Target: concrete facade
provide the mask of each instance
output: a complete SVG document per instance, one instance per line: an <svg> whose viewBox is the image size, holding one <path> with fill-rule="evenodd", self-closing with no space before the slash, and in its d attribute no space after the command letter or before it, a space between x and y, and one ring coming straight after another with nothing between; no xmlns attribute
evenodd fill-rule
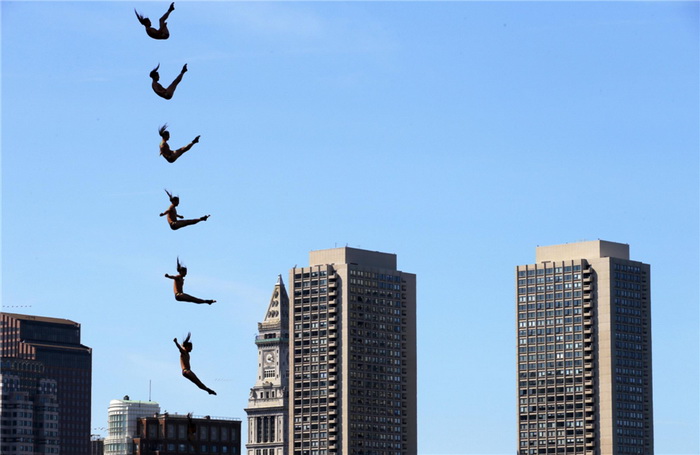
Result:
<svg viewBox="0 0 700 455"><path fill-rule="evenodd" d="M598 240L537 248L535 264L517 266L515 279L518 353L518 448L521 455L572 453L591 455L650 454L654 452L651 347L650 265L629 259L629 245Z"/></svg>
<svg viewBox="0 0 700 455"><path fill-rule="evenodd" d="M416 276L396 269L396 255L345 247L310 252L309 266L290 270L289 278L291 293L289 331L293 336L290 342L290 392L289 415L290 455L361 455L366 454L389 455L413 455L417 454L416 333Z"/></svg>

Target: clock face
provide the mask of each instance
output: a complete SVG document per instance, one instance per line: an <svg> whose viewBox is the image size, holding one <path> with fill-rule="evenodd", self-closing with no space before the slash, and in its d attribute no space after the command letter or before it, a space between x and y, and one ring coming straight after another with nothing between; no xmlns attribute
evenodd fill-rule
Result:
<svg viewBox="0 0 700 455"><path fill-rule="evenodd" d="M274 355L271 353L267 353L265 357L265 361L267 364L271 364L274 360Z"/></svg>

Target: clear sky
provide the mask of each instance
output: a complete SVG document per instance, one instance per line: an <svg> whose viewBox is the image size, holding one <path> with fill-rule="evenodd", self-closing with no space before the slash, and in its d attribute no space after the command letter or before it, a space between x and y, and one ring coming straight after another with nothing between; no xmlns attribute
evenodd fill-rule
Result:
<svg viewBox="0 0 700 455"><path fill-rule="evenodd" d="M632 259L651 264L656 454L699 454L699 89L698 2L298 2L177 2L169 21L170 40L150 40L134 16L134 8L155 21L167 8L168 2L2 2L2 310L71 319L82 324L82 342L93 348L93 432L105 435L108 401L128 395L133 399L153 398L167 411L242 418L256 375L256 323L262 320L278 275L308 263L308 251L346 245L398 254L399 269L418 275L419 449L421 454L512 454L516 447L516 417L514 265L534 263L536 246L600 239L630 244ZM208 396L181 377L177 351L171 339L193 332L192 370L220 395ZM186 292L219 301L211 307L175 302L165 273L174 274L177 255L189 268ZM212 214L208 222L173 232L158 214L169 206L163 187L181 196L180 212L188 218ZM174 148L201 134L201 142L173 165L158 156L158 126L168 122ZM147 74L159 63L162 81L169 84L186 62L190 68L170 102L155 96Z"/></svg>

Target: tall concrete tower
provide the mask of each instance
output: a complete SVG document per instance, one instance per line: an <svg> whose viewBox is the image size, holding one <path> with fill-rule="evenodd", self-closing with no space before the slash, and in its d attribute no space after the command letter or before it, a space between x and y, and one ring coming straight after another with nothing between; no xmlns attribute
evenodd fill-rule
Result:
<svg viewBox="0 0 700 455"><path fill-rule="evenodd" d="M396 255L345 247L310 252L310 266L291 269L289 277L291 295L289 323L290 347L289 455L413 455L417 454L416 351L416 275L397 270Z"/></svg>
<svg viewBox="0 0 700 455"><path fill-rule="evenodd" d="M289 351L289 299L283 282L280 275L274 288L263 322L259 323L255 343L258 349L258 368L257 381L251 391L247 409L248 423L248 441L246 448L248 455L288 455L288 439L287 435L288 423Z"/></svg>
<svg viewBox="0 0 700 455"><path fill-rule="evenodd" d="M521 455L573 453L589 455L654 454L651 345L650 265L629 259L629 245L597 240L587 242L541 247L536 249L536 264L516 266L516 292L518 368L518 450Z"/></svg>

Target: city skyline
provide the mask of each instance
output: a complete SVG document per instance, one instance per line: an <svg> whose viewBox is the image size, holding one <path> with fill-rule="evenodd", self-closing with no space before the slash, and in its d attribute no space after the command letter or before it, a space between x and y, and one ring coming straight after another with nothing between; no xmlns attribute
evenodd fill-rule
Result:
<svg viewBox="0 0 700 455"><path fill-rule="evenodd" d="M306 261L309 251L343 246L396 253L400 269L417 274L418 444L419 454L514 453L515 427L513 408L513 265L530 263L533 246L598 239L631 244L631 257L652 265L655 449L658 454L697 454L698 397L698 197L698 3L689 2L621 2L617 3L327 2L177 2L168 22L171 36L165 43L147 39L132 9L155 19L168 3L78 2L72 3L2 2L2 311L73 319L81 324L83 343L93 348L92 429L104 428L108 401L124 396L160 402L162 410L242 418L256 373L255 329L277 276ZM173 340L192 331L192 369L220 395L211 398L182 377ZM185 218L212 213L206 222L173 233L158 215L168 206L163 187L182 197ZM170 273L178 255L189 268L187 290L218 301L206 307L173 301ZM168 123L174 147L201 135L200 143L172 165L158 156L158 126ZM153 95L148 74L159 62L162 79L172 79L186 62L189 69L172 101Z"/></svg>

